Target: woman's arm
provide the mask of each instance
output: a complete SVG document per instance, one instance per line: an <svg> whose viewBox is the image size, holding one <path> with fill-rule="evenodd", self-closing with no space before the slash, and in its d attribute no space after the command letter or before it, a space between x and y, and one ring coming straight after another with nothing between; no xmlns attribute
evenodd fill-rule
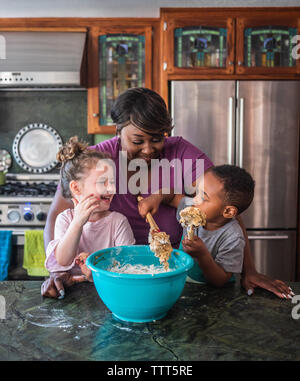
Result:
<svg viewBox="0 0 300 381"><path fill-rule="evenodd" d="M252 256L251 254L250 245L246 229L243 222L241 217L239 216L236 217L236 218L240 225L242 229L244 235L245 241L244 255L243 268L243 273L252 271L256 271Z"/></svg>
<svg viewBox="0 0 300 381"><path fill-rule="evenodd" d="M56 192L48 213L46 223L44 229L44 243L45 251L50 241L54 239L54 230L56 218L58 214L67 209L73 207L73 205L71 201L64 198L61 194L61 192L59 188Z"/></svg>
<svg viewBox="0 0 300 381"><path fill-rule="evenodd" d="M153 215L157 212L161 203L167 204L168 205L172 205L170 204L174 198L174 190L172 189L159 189L156 193L152 194L149 196L138 202L138 207L140 215L144 218L145 218L147 213L149 212Z"/></svg>
<svg viewBox="0 0 300 381"><path fill-rule="evenodd" d="M241 282L243 286L247 291L248 295L252 295L255 287L260 287L266 289L281 298L290 298L294 294L290 288L283 281L279 280L274 280L264 275L257 272L254 264L250 249L250 246L245 226L240 216L237 216L237 219L243 231L245 239L245 243L244 256L242 277Z"/></svg>

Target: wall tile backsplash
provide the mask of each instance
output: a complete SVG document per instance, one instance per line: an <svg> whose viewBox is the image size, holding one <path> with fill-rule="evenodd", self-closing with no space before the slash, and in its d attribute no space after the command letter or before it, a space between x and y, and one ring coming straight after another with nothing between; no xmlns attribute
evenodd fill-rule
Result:
<svg viewBox="0 0 300 381"><path fill-rule="evenodd" d="M19 167L13 158L12 147L14 138L20 129L29 124L36 123L42 123L53 127L60 135L64 143L72 136L76 135L81 139L93 145L94 140L94 135L87 135L87 95L85 90L81 91L38 91L0 91L0 149L6 149L12 155L13 163L9 171L11 173L26 173L26 171ZM51 171L53 173L58 172L58 168Z"/></svg>

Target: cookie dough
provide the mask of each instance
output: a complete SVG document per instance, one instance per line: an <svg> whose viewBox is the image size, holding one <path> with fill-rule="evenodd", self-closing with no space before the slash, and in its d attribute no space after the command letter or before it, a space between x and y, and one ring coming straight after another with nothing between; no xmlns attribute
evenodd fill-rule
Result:
<svg viewBox="0 0 300 381"><path fill-rule="evenodd" d="M181 217L179 221L180 222L182 226L187 228L188 239L192 240L194 236L194 229L199 227L200 226L204 226L206 223L206 215L199 209L193 206L189 206L180 211L180 217Z"/></svg>
<svg viewBox="0 0 300 381"><path fill-rule="evenodd" d="M169 266L169 265L168 261L170 257L173 250L173 249L170 242L169 235L164 232L151 231L150 234L150 250L154 252L155 256L159 258L160 262L160 263L164 265L165 270L168 270Z"/></svg>

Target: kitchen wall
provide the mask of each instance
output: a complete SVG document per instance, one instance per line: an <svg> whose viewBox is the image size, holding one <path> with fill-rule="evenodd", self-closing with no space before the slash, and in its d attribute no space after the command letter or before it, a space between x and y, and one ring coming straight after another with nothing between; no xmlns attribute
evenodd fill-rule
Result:
<svg viewBox="0 0 300 381"><path fill-rule="evenodd" d="M72 136L77 135L82 139L91 144L93 143L93 136L87 134L86 120L87 98L86 91L0 91L0 130L1 134L0 149L6 149L12 155L12 145L16 135L21 129L27 125L35 123L42 123L52 127L58 132L64 143ZM27 173L13 160L12 166L8 171L12 173ZM56 168L50 172L56 173L59 170Z"/></svg>
<svg viewBox="0 0 300 381"><path fill-rule="evenodd" d="M254 7L299 6L299 0L226 0L109 0L42 0L9 0L0 0L1 17L159 17L159 8L168 7Z"/></svg>

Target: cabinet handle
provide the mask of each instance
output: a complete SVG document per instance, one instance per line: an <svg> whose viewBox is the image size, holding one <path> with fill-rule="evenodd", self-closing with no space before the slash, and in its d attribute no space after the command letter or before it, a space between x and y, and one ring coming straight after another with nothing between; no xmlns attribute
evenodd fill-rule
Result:
<svg viewBox="0 0 300 381"><path fill-rule="evenodd" d="M93 117L99 117L99 114L97 113L93 113Z"/></svg>
<svg viewBox="0 0 300 381"><path fill-rule="evenodd" d="M233 164L233 103L234 99L233 97L229 97L228 102L228 118L227 122L228 126L228 139L227 148L228 164Z"/></svg>
<svg viewBox="0 0 300 381"><path fill-rule="evenodd" d="M243 66L243 61L238 61L238 66Z"/></svg>
<svg viewBox="0 0 300 381"><path fill-rule="evenodd" d="M244 98L240 98L240 102L239 119L239 165L242 169L243 165L243 144L244 126Z"/></svg>

